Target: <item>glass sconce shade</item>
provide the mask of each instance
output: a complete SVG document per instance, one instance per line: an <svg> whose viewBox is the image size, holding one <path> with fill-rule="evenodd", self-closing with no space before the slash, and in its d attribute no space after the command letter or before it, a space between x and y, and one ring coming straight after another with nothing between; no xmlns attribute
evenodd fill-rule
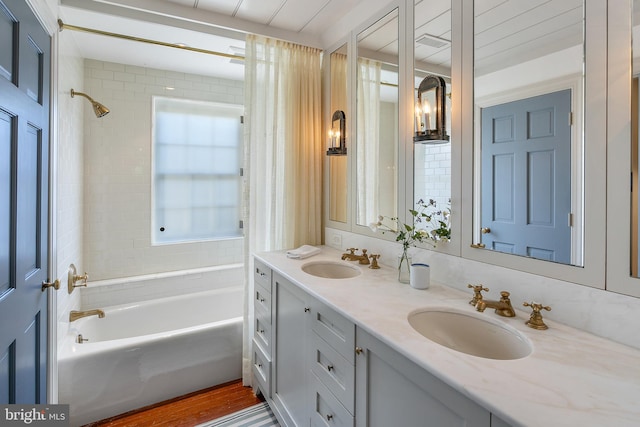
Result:
<svg viewBox="0 0 640 427"><path fill-rule="evenodd" d="M346 155L347 153L346 145L345 124L346 119L344 111L337 110L333 113L331 129L329 131L329 147L326 154L329 155Z"/></svg>
<svg viewBox="0 0 640 427"><path fill-rule="evenodd" d="M448 142L450 138L446 133L446 83L442 77L431 75L427 75L421 82L418 89L418 97L415 114L415 127L414 142L431 143L443 143Z"/></svg>

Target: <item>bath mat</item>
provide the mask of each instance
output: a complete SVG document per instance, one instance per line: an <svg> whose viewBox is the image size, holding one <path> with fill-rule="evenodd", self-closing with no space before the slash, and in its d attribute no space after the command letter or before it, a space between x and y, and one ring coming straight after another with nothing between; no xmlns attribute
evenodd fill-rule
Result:
<svg viewBox="0 0 640 427"><path fill-rule="evenodd" d="M199 425L198 427L279 427L277 420L267 403L264 402L234 413Z"/></svg>

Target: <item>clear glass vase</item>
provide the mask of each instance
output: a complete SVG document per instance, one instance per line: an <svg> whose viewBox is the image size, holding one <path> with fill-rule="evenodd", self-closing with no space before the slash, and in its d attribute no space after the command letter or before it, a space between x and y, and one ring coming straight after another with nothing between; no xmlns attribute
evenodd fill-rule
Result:
<svg viewBox="0 0 640 427"><path fill-rule="evenodd" d="M398 256L398 281L402 283L410 283L410 267L412 262L409 254L408 253L407 249L404 249L401 255Z"/></svg>

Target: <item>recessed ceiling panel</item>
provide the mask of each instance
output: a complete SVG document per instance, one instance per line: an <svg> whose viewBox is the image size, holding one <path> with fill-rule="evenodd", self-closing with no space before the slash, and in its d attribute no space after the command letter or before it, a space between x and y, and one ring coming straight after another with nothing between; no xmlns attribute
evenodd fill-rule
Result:
<svg viewBox="0 0 640 427"><path fill-rule="evenodd" d="M170 0L176 2L184 2L197 3L197 8L200 9L213 12L232 16L235 11L242 0L176 0Z"/></svg>

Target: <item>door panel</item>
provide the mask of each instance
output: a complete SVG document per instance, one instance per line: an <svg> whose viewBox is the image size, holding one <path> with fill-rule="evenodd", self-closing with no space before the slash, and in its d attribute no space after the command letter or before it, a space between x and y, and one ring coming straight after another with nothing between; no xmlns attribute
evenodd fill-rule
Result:
<svg viewBox="0 0 640 427"><path fill-rule="evenodd" d="M571 107L571 90L564 90L485 108L481 110L482 130L482 196L481 227L485 230L481 240L487 248L498 251L564 263L571 263L571 227L568 220L571 210L571 126L569 122Z"/></svg>
<svg viewBox="0 0 640 427"><path fill-rule="evenodd" d="M22 0L0 1L0 326L0 403L46 403L47 321L47 292L42 292L41 285L48 277L48 205L50 38L41 26L27 4Z"/></svg>

